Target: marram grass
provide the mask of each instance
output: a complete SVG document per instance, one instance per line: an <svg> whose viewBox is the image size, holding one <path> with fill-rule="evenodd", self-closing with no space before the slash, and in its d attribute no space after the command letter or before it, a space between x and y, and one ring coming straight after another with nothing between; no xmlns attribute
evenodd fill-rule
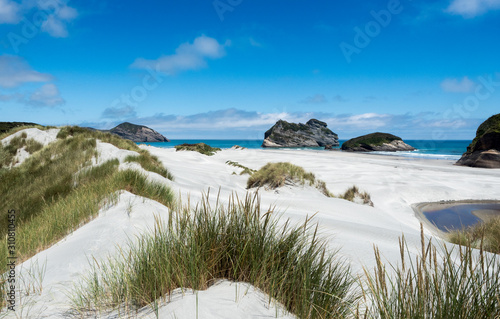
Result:
<svg viewBox="0 0 500 319"><path fill-rule="evenodd" d="M96 156L96 137L103 141L113 142L117 145L133 148L137 146L108 133L97 132L75 127L62 128L60 139L33 153L31 157L18 167L0 170L0 197L0 234L3 238L0 242L0 262L3 268L7 266L7 246L6 242L7 212L12 209L16 210L16 233L18 262L21 262L53 244L94 217L105 202L113 200L117 191L126 190L158 201L167 206L172 206L174 202L174 194L166 185L148 182L146 177L135 171L118 171L118 160L113 160L96 167L89 168L92 157ZM141 165L147 169L151 167L158 167L158 161L144 151L137 148L141 155ZM171 176L164 167L162 171L165 175ZM15 141L20 145L25 145L20 141Z"/></svg>
<svg viewBox="0 0 500 319"><path fill-rule="evenodd" d="M451 231L448 236L449 241L453 243L466 246L470 246L477 249L482 249L493 253L500 254L500 217L495 217L488 220L460 230Z"/></svg>
<svg viewBox="0 0 500 319"><path fill-rule="evenodd" d="M384 264L379 250L375 247L375 254L377 265L373 271L365 270L366 281L362 283L365 296L365 305L370 305L366 314L368 318L394 319L399 318L430 318L443 319L454 318L461 319L500 318L500 261L497 255L485 253L482 249L478 251L469 247L457 246L451 249L443 245L439 251L431 242L426 245L422 229L421 254L416 257L410 256L409 250L404 238L400 241L401 262L398 266Z"/></svg>
<svg viewBox="0 0 500 319"><path fill-rule="evenodd" d="M114 309L134 309L153 304L159 299L168 300L171 292L177 288L206 289L220 279L250 283L281 303L291 312L301 318L343 318L350 314L359 297L354 286L354 280L347 265L326 249L325 242L318 238L317 228L307 220L300 227L293 227L288 223L279 227L272 209L262 211L257 195L248 195L243 201L233 196L226 206L218 203L212 207L207 197L193 209L186 208L172 213L167 220L157 223L155 230L139 239L137 243L131 245L130 251L124 252L118 257L111 257L103 262L94 261L93 269L73 291L74 308L82 314L99 312Z"/></svg>

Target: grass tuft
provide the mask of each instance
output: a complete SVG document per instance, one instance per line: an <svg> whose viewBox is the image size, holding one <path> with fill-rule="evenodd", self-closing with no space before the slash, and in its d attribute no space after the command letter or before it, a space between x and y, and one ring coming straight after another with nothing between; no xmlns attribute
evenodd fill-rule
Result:
<svg viewBox="0 0 500 319"><path fill-rule="evenodd" d="M129 251L116 258L111 257L106 261L94 264L93 269L73 292L74 307L81 313L94 313L121 307L135 309L152 304L161 298L166 300L174 289L183 287L198 290L206 289L220 279L251 283L280 302L291 312L301 318L339 318L351 313L351 307L358 299L349 268L326 249L324 242L317 237L317 228L307 221L299 227L291 227L287 222L284 227L279 227L272 210L261 212L258 196L248 195L243 201L233 196L226 207L222 205L210 206L208 195L193 211L187 208L171 214L167 224L159 222L154 232L141 238Z"/></svg>
<svg viewBox="0 0 500 319"><path fill-rule="evenodd" d="M401 264L396 267L391 265L393 271L388 272L381 258L380 251L375 249L376 266L372 273L366 270L367 286L364 292L366 300L371 306L367 314L369 318L476 318L500 318L500 262L497 255L486 254L483 250L475 251L469 247L454 247L458 251L448 250L445 245L440 252L429 242L426 246L422 228L422 242L420 255L414 258L410 256L409 250L404 238L400 240Z"/></svg>
<svg viewBox="0 0 500 319"><path fill-rule="evenodd" d="M459 230L451 231L448 235L448 240L453 243L464 246L470 246L477 249L482 249L493 253L500 254L500 217L495 217L477 224L476 225Z"/></svg>
<svg viewBox="0 0 500 319"><path fill-rule="evenodd" d="M352 202L354 202L361 203L365 205L374 206L372 201L371 200L371 196L366 192L361 192L358 187L354 185L350 188L343 194L338 197Z"/></svg>
<svg viewBox="0 0 500 319"><path fill-rule="evenodd" d="M239 174L242 175L246 174L251 175L257 171L253 169L251 169L245 166L240 164L240 163L228 160L227 162L226 160L226 164L231 166L236 167L243 169L243 171Z"/></svg>
<svg viewBox="0 0 500 319"><path fill-rule="evenodd" d="M204 143L199 143L195 144L183 143L185 144L177 145L175 147L176 151L195 151L205 155L210 156L214 155L217 151L221 151L221 149L219 148L212 147Z"/></svg>
<svg viewBox="0 0 500 319"><path fill-rule="evenodd" d="M136 156L129 156L124 160L127 162L137 162L146 170L157 173L160 175L173 181L174 179L173 175L167 170L157 157L151 154L145 150L140 150L140 155Z"/></svg>

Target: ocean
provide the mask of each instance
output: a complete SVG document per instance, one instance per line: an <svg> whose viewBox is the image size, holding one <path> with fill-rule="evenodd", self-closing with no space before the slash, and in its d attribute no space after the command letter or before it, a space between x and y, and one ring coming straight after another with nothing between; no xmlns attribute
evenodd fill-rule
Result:
<svg viewBox="0 0 500 319"><path fill-rule="evenodd" d="M454 160L458 160L466 150L471 141L469 140L405 140L406 143L416 148L418 150L411 152L374 152L372 153L396 156L419 158ZM260 149L263 140L209 140L199 139L195 140L192 139L188 140L172 140L169 142L161 142L139 143L164 148L172 148L176 145L187 143L198 143L202 142L214 147L225 149L237 145L252 149ZM325 148L301 148L304 149L321 150ZM347 140L339 140L340 145Z"/></svg>

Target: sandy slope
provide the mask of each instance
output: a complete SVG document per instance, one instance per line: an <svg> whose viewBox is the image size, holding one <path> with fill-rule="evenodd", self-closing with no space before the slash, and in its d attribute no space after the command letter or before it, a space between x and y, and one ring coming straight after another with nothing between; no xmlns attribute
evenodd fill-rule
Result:
<svg viewBox="0 0 500 319"><path fill-rule="evenodd" d="M38 142L45 146L57 140L57 135L61 129L55 129L41 130L37 128L29 128L17 132L1 140L2 146L8 145L13 138L20 136L24 133L27 135L26 140L33 139ZM19 166L26 160L31 156L24 148L18 149L18 151L14 159L15 166Z"/></svg>
<svg viewBox="0 0 500 319"><path fill-rule="evenodd" d="M370 268L374 267L373 244L379 246L384 257L394 263L399 259L398 238L404 233L411 248L417 250L419 242L419 223L409 205L426 201L469 199L500 199L500 170L487 170L453 166L451 161L437 160L417 160L370 155L334 152L283 150L224 150L211 157L193 152L177 152L173 149L162 149L143 146L157 156L175 176L175 182L168 182L186 201L189 196L192 202L197 202L206 190L211 187L212 200L220 187L222 201L226 201L232 192L244 197L247 177L231 174L242 170L225 164L228 159L257 170L268 162L288 161L301 166L326 182L329 189L335 193L341 193L354 184L371 194L375 207L359 205L344 200L326 197L311 187L285 187L275 191L259 190L263 206L275 205L282 214L282 220L289 218L296 223L302 223L306 217L316 213L314 221L319 223L321 232L332 249L340 249L340 254L349 260L355 271L360 272L363 266ZM46 263L47 269L43 283L43 292L31 297L32 306L23 308L39 317L50 317L61 318L66 315L68 299L65 293L88 267L87 257L94 256L97 260L115 251L115 245L123 245L130 238L153 226L155 215L165 216L169 211L158 203L123 192L117 205L102 210L98 218L79 229L62 241L21 265L26 268L40 260L39 264ZM229 283L223 282L198 295L200 318L236 318L275 317L276 310L268 306L264 295L249 288L247 295L234 302L236 287ZM185 296L179 295L169 304L159 309L160 318L194 318L196 296L188 292ZM154 317L149 307L139 313L139 317Z"/></svg>

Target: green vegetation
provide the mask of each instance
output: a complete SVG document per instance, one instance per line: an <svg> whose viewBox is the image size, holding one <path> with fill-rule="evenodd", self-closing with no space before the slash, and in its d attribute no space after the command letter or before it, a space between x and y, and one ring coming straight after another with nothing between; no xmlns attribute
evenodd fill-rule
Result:
<svg viewBox="0 0 500 319"><path fill-rule="evenodd" d="M374 206L368 193L360 191L357 186L354 186L349 189L342 195L336 196L329 191L325 182L317 179L313 173L307 172L301 167L292 164L287 162L280 162L278 163L268 163L259 170L250 176L247 182L247 188L260 187L267 187L271 189L275 189L287 184L296 184L303 185L307 184L316 187L323 195L330 197L336 197L355 202L362 201L363 204Z"/></svg>
<svg viewBox="0 0 500 319"><path fill-rule="evenodd" d="M43 148L43 145L33 139L27 139L27 133L22 133L22 134L11 139L9 144L4 145L0 144L0 169L9 167L14 164L14 158L17 153L18 149L24 148L28 153L32 154L38 151Z"/></svg>
<svg viewBox="0 0 500 319"><path fill-rule="evenodd" d="M242 175L246 174L251 175L257 171L242 165L237 162L232 161L228 160L227 162L226 160L226 164L231 166L236 167L243 169L243 171L239 174Z"/></svg>
<svg viewBox="0 0 500 319"><path fill-rule="evenodd" d="M401 138L391 134L378 132L354 138L347 141L342 144L342 149L346 149L358 147L364 145L368 145L377 146L381 145L385 143L389 143L395 140L401 140Z"/></svg>
<svg viewBox="0 0 500 319"><path fill-rule="evenodd" d="M3 133L5 133L10 131L14 128L19 127L24 127L24 128L28 127L32 127L39 126L38 124L29 122L0 122L0 134Z"/></svg>
<svg viewBox="0 0 500 319"><path fill-rule="evenodd" d="M124 122L109 131L112 132L117 129L122 129L126 131L128 131L134 134L136 134L138 131L140 129L144 127L146 127L145 126L133 124L128 122Z"/></svg>
<svg viewBox="0 0 500 319"><path fill-rule="evenodd" d="M147 151L140 149L140 155L136 156L129 156L124 160L127 162L136 162L140 164L145 170L157 173L162 176L171 180L174 179L173 175L166 169L156 156L152 155Z"/></svg>
<svg viewBox="0 0 500 319"><path fill-rule="evenodd" d="M363 204L373 206L373 202L371 200L371 196L366 192L361 192L357 186L352 186L352 187L348 189L345 193L339 196L339 198L354 202L359 201L357 200L362 201Z"/></svg>
<svg viewBox="0 0 500 319"><path fill-rule="evenodd" d="M472 153L475 149L477 143L484 135L492 133L499 133L500 135L500 114L495 114L497 115L494 115L489 118L478 127L476 134L476 136L467 149L467 153Z"/></svg>
<svg viewBox="0 0 500 319"><path fill-rule="evenodd" d="M120 139L110 134L73 127L67 127L62 129L58 140L39 150L18 167L0 170L0 199L0 235L2 239L0 243L0 262L4 268L7 264L7 211L14 209L16 213L17 262L21 262L53 244L94 217L106 201L112 201L118 190L125 190L158 201L169 207L173 205L175 199L172 192L166 185L147 182L146 177L135 171L118 171L118 160L109 161L97 167L90 167L91 160L96 154L96 139L141 151L134 143ZM146 162L149 158L152 162L142 167L155 167L159 164L148 154L141 152L141 161ZM27 148L36 149L40 147L35 144L28 144ZM22 136L13 144L21 145Z"/></svg>
<svg viewBox="0 0 500 319"><path fill-rule="evenodd" d="M368 312L368 317L385 319L406 318L500 318L500 262L495 255L486 255L482 249L478 254L469 247L456 247L459 251L455 252L443 246L438 254L436 247L429 242L426 246L422 230L422 250L419 257L411 257L408 247L403 238L400 242L401 264L396 266L386 267L381 258L379 250L375 248L375 254L377 266L372 273L365 269L367 282L364 291L366 303L372 306ZM387 272L386 268L392 269L394 272Z"/></svg>
<svg viewBox="0 0 500 319"><path fill-rule="evenodd" d="M129 140L123 139L116 135L109 133L101 131L84 128L76 126L66 126L61 129L57 136L58 139L65 139L69 136L75 137L80 135L84 136L88 138L92 138L97 139L103 142L109 143L121 149L129 150L133 151L140 152L141 150L135 143Z"/></svg>
<svg viewBox="0 0 500 319"><path fill-rule="evenodd" d="M327 250L325 242L317 237L317 226L310 225L308 220L299 227L291 227L287 222L283 227L279 227L273 211L269 210L262 214L258 197L248 195L244 200L232 197L226 207L218 204L212 208L207 197L193 210L187 208L171 214L167 224L158 223L154 232L139 239L135 245L131 245L130 251L101 263L95 263L93 269L73 292L74 307L81 312L95 313L107 309L120 307L133 310L151 304L161 298L165 300L174 289L182 287L198 290L205 289L220 279L250 283L281 303L291 312L301 318L343 318L350 314L359 297L354 286L354 280L347 265Z"/></svg>
<svg viewBox="0 0 500 319"><path fill-rule="evenodd" d="M495 217L485 221L463 229L450 232L448 236L449 241L456 244L483 250L498 254L500 254L500 217Z"/></svg>
<svg viewBox="0 0 500 319"><path fill-rule="evenodd" d="M212 147L204 143L191 144L185 143L184 144L178 145L175 146L176 151L195 151L205 155L210 156L214 155L217 151L221 151L221 149Z"/></svg>

